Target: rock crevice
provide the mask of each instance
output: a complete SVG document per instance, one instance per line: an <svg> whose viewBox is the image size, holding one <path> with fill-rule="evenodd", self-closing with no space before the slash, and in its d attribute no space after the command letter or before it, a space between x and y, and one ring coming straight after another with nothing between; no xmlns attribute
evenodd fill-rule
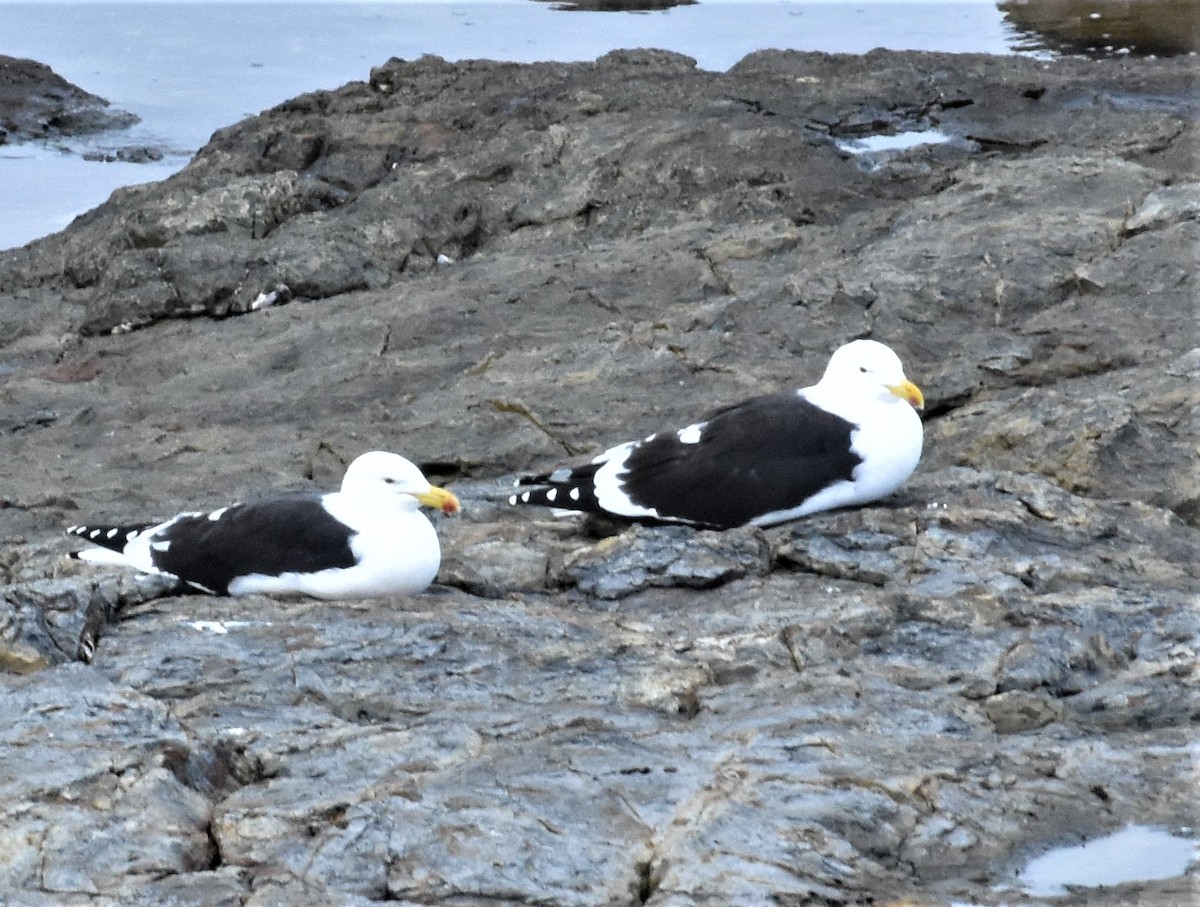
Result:
<svg viewBox="0 0 1200 907"><path fill-rule="evenodd" d="M636 50L577 65L392 60L339 90L309 94L220 131L185 170L165 182L124 189L61 233L0 255L0 684L0 886L15 904L121 905L610 904L1042 904L1019 889L1017 871L1035 854L1134 824L1194 829L1198 511L1195 250L1197 246L1194 74L1189 60L1056 61L876 51L861 57L762 51L717 74L680 55ZM604 525L514 510L505 504L514 476L694 419L742 397L813 383L834 347L858 335L893 345L928 398L924 460L906 488L880 504L763 530ZM278 490L336 486L346 463L368 449L396 449L454 488L465 514L440 521L442 582L422 596L361 604L213 598L66 560L63 528L86 519L141 520ZM1192 878L1071 892L1055 904L1174 906ZM935 127L950 141L856 154L834 139L913 129Z"/></svg>

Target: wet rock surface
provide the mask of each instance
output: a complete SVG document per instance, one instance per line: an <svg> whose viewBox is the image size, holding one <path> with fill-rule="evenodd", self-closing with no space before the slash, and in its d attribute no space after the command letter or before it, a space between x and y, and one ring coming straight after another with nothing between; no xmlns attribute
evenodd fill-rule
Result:
<svg viewBox="0 0 1200 907"><path fill-rule="evenodd" d="M0 665L5 689L0 751L0 886L11 904L652 904L1051 903L1013 889L1019 869L1040 852L1141 823L1185 834L1195 825L1197 501L1196 116L1189 61L1051 61L877 52L861 58L763 52L718 75L665 52L624 52L576 66L391 61L340 91L304 96L218 133L186 170L162 183L125 189L62 233L0 256ZM815 380L834 346L867 334L894 346L928 397L925 458L910 483L886 503L764 530L613 527L506 507L512 475L690 420L722 402ZM179 596L169 584L99 571L65 559L64 526L90 518L139 519L283 488L335 486L348 460L373 447L403 451L460 494L464 516L442 521L442 584L424 596L364 604ZM1182 904L1194 877L1069 892L1054 904ZM937 127L954 141L872 156L841 151L838 139Z"/></svg>
<svg viewBox="0 0 1200 907"><path fill-rule="evenodd" d="M35 61L7 56L0 54L0 144L33 139L50 139L89 134L128 127L139 120L129 112L111 109L108 101L83 90L61 78L48 67Z"/></svg>

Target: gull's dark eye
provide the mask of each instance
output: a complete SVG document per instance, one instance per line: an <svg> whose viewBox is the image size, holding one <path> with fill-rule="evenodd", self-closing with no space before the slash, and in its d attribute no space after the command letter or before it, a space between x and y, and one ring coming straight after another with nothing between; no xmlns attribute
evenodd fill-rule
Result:
<svg viewBox="0 0 1200 907"><path fill-rule="evenodd" d="M391 477L384 477L383 481L388 484L395 484L396 480Z"/></svg>
<svg viewBox="0 0 1200 907"><path fill-rule="evenodd" d="M866 374L868 371L867 367L863 366L860 366L859 369L861 373Z"/></svg>

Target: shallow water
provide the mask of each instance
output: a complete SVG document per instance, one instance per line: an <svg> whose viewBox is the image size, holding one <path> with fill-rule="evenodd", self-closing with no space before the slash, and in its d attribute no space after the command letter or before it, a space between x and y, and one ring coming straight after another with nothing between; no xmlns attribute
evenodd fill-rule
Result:
<svg viewBox="0 0 1200 907"><path fill-rule="evenodd" d="M1041 897L1052 897L1066 894L1069 887L1091 887L1112 886L1130 882L1172 878L1182 876L1197 858L1197 843L1153 828L1131 825L1118 832L1080 845L1053 850L1031 861L1019 874L1020 885L1028 894Z"/></svg>
<svg viewBox="0 0 1200 907"><path fill-rule="evenodd" d="M0 145L0 249L21 245L30 240L65 228L76 216L101 204L119 187L163 179L180 169L187 163L188 156L166 156L159 162L139 163L88 161L76 152L38 143L25 143L17 145Z"/></svg>
<svg viewBox="0 0 1200 907"><path fill-rule="evenodd" d="M1200 3L1195 0L1017 0L1004 0L998 4L1007 22L1013 26L1019 37L1014 47L1019 50L1083 53L1092 56L1118 56L1131 53L1164 56L1200 52Z"/></svg>
<svg viewBox="0 0 1200 907"><path fill-rule="evenodd" d="M925 129L908 131L892 134L869 135L858 138L840 140L836 143L839 148L851 154L861 155L900 151L906 150L924 145L941 144L950 141L950 136L938 129Z"/></svg>

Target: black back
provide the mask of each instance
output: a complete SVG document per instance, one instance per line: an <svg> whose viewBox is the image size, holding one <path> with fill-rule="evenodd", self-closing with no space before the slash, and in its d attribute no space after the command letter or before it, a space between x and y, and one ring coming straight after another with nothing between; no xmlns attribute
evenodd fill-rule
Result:
<svg viewBox="0 0 1200 907"><path fill-rule="evenodd" d="M851 479L862 459L850 449L854 424L817 407L791 391L753 398L709 414L697 444L683 443L675 432L663 432L637 446L627 458L623 488L634 503L655 509L663 516L721 528L740 526L763 514L796 508L816 493L838 481Z"/></svg>
<svg viewBox="0 0 1200 907"><path fill-rule="evenodd" d="M229 582L238 577L257 573L272 576L290 572L315 572L323 569L351 567L358 563L349 546L354 532L325 511L319 495L297 494L258 502L231 506L216 520L209 520L208 515L186 516L155 535L155 539L172 543L166 551L153 551L153 560L156 567L218 594L227 594Z"/></svg>
<svg viewBox="0 0 1200 907"><path fill-rule="evenodd" d="M840 480L851 480L861 458L851 450L851 435L857 426L810 403L793 390L749 399L717 410L698 422L705 423L697 443L683 443L675 431L661 432L635 445L624 461L622 489L633 503L657 511L659 518L620 517L641 522L672 521L719 529L738 527L761 515L796 508L816 493ZM591 463L574 468L557 480L558 472L520 478L519 485L537 486L515 497L526 504L589 512L604 512L594 492L594 475L604 465Z"/></svg>

